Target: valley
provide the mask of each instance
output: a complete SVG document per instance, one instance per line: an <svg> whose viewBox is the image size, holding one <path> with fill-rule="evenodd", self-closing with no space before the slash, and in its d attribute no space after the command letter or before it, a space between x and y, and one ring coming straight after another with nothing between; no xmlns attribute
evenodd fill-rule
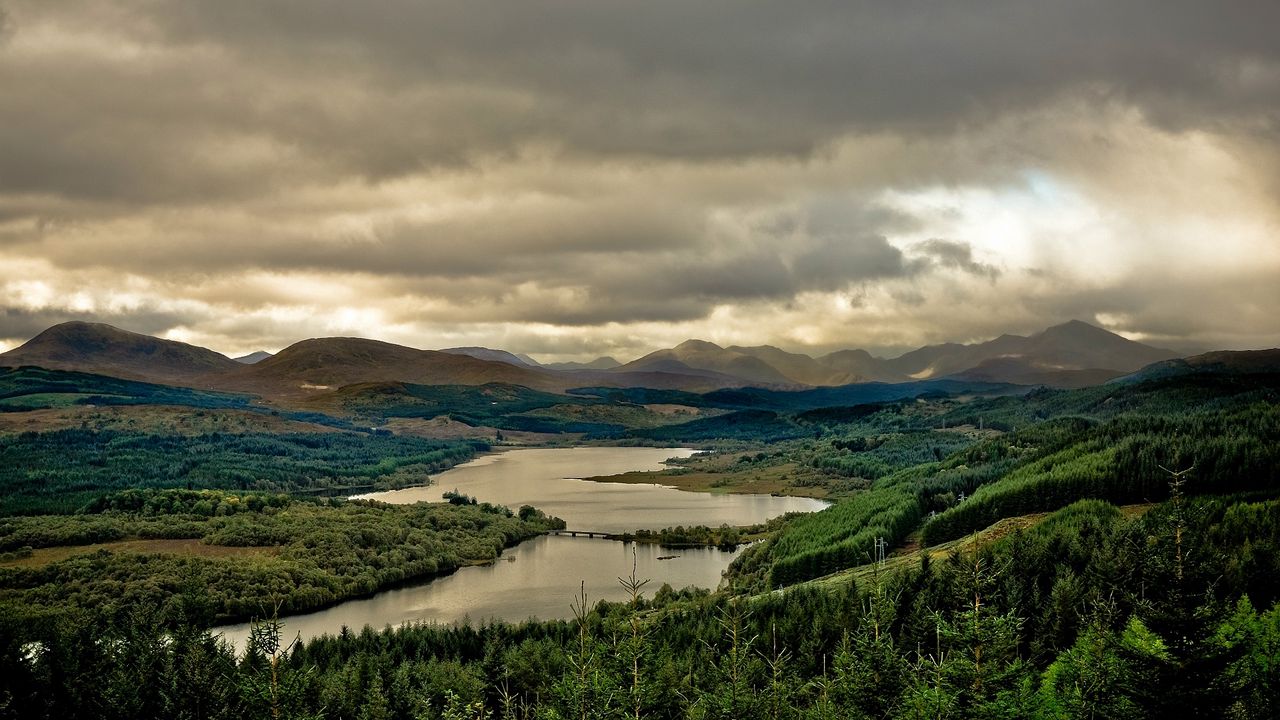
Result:
<svg viewBox="0 0 1280 720"><path fill-rule="evenodd" d="M625 597L613 579L630 571L633 559L644 558L643 575L657 587L715 589L738 548L679 548L559 535L525 541L507 550L489 566L458 572L428 584L394 590L304 616L283 618L286 633L303 632L306 639L351 628L396 626L403 623L455 623L467 618L472 622L568 619L575 588L581 582L593 598L620 601ZM513 507L535 506L563 521L566 528L620 534L642 529L694 526L733 527L760 525L783 514L819 511L825 503L792 498L744 495L718 498L688 494L662 487L613 488L574 478L589 469L604 471L661 466L668 457L686 457L690 450L637 447L582 447L516 450L486 456L436 475L432 486L365 494L357 498L399 506L441 501L443 493L460 493L484 503ZM250 624L214 629L243 648Z"/></svg>
<svg viewBox="0 0 1280 720"><path fill-rule="evenodd" d="M586 661L609 691L592 702L610 708L638 667L685 693L672 708L644 699L655 716L686 717L734 686L725 673L739 672L751 695L785 690L807 717L830 705L879 717L886 696L900 709L942 692L972 707L993 703L1034 714L1072 694L1054 673L1084 672L1082 642L1117 647L1199 622L1178 663L1216 656L1220 632L1251 627L1218 680L1269 692L1255 660L1271 651L1280 540L1280 351L1178 357L1072 323L1029 338L923 349L899 368L935 367L919 380L861 355L856 375L821 358L697 342L618 366L540 368L532 358L475 347L428 352L358 340L316 341L231 367L202 351L87 327L57 329L3 356L24 363L0 370L0 635L7 647L46 647L34 660L8 655L31 704L71 692L59 657L134 664L148 651L164 659L154 673L190 661L197 687L242 710L280 706L217 689L226 678L248 684L272 661L289 702L335 719L349 698L428 698L399 684L400 673L442 673L436 702L492 703L501 689L523 713L564 706L566 693L593 692L571 670ZM980 632L992 672L975 691L971 632ZM1156 667L1181 678L1164 650L1124 657L1131 668ZM565 529L608 534L613 540L555 534ZM1191 469L1186 484L1173 483L1168 468ZM1212 558L1231 558L1215 575ZM767 669L786 661L785 678Z"/></svg>

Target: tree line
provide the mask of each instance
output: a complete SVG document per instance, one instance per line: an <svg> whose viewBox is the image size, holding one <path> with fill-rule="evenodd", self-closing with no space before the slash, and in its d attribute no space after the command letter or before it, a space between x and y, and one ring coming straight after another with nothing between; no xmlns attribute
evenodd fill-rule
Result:
<svg viewBox="0 0 1280 720"><path fill-rule="evenodd" d="M742 596L658 590L652 597L614 604L578 600L572 620L541 623L410 627L392 631L347 632L291 646L286 627L262 626L243 658L200 632L182 628L166 633L143 613L90 629L84 621L28 625L3 622L0 717L112 717L463 718L954 718L1063 718L1268 717L1280 701L1280 604L1279 503L1215 498L1176 498L1136 517L1099 500L1075 503L1038 525L972 553L921 559L918 565L862 583Z"/></svg>
<svg viewBox="0 0 1280 720"><path fill-rule="evenodd" d="M130 488L200 488L291 492L384 488L424 483L427 476L466 461L488 446L483 443L437 441L405 436L369 435L342 432L281 434L263 433L185 435L70 429L55 431L0 435L0 515L74 512L104 493Z"/></svg>
<svg viewBox="0 0 1280 720"><path fill-rule="evenodd" d="M189 539L210 551L116 551L100 544L58 561L0 567L0 614L37 623L69 613L92 610L123 619L142 608L157 608L167 627L190 623L203 627L219 622L240 621L274 610L285 613L303 612L405 582L445 573L466 564L492 561L505 548L564 524L530 507L517 514L499 506L431 504L398 505L334 499L300 500L281 495L239 494L218 491L132 490L103 499L90 512L67 516L19 517L0 520L0 550L11 552L61 546L78 546L124 539Z"/></svg>

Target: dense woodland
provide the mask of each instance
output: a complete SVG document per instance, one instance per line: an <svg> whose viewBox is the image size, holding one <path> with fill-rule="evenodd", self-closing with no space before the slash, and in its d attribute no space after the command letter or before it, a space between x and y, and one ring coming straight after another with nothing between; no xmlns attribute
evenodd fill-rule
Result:
<svg viewBox="0 0 1280 720"><path fill-rule="evenodd" d="M0 520L0 550L13 560L32 556L41 549L136 539L152 540L187 539L209 547L209 553L111 552L112 545L97 545L99 551L48 564L0 568L0 614L17 621L34 622L87 611L119 619L144 609L157 613L154 619L169 627L185 624L204 626L273 614L303 612L405 582L449 572L465 564L493 561L504 548L564 524L528 507L518 513L483 503L464 506L421 504L402 506L334 499L296 500L284 495L239 494L216 491L172 491L133 490L105 496L77 515L17 517Z"/></svg>
<svg viewBox="0 0 1280 720"><path fill-rule="evenodd" d="M1016 533L975 554L951 555L864 583L733 598L674 592L666 588L630 604L588 606L577 621L453 628L425 626L379 633L366 630L292 647L266 624L243 659L194 629L162 634L160 621L144 613L93 625L69 619L35 624L4 623L3 714L10 717L623 718L969 718L1065 718L1268 717L1280 701L1280 607L1278 603L1280 504L1189 498L1165 503L1133 519L1100 500L1075 503L1028 532Z"/></svg>
<svg viewBox="0 0 1280 720"><path fill-rule="evenodd" d="M950 408L913 403L873 407L850 425L826 428L830 438L813 442L809 463L822 467L863 466L877 469L864 474L869 486L824 512L795 519L771 540L751 550L734 564L735 582L742 587L783 586L870 561L877 537L896 544L918 528L925 544L932 545L977 531L1002 518L1055 510L1082 498L1098 498L1121 504L1160 501L1168 495L1168 471L1194 467L1186 491L1193 494L1274 493L1280 484L1280 406L1276 401L1276 379L1270 376L1250 382L1213 380L1208 388L1197 383L1160 381L1143 386L1043 392L1015 401L1003 397ZM1020 420L1012 432L956 432L957 422L987 415L1009 418L1014 401L1021 417L1042 417L1039 422ZM951 430L939 429L949 419Z"/></svg>
<svg viewBox="0 0 1280 720"><path fill-rule="evenodd" d="M470 459L485 443L439 441L385 434L327 433L218 433L196 436L105 430L66 430L0 436L0 514L21 514L73 512L106 492L130 488L179 488L306 492L331 492L382 489L423 483L429 475Z"/></svg>
<svg viewBox="0 0 1280 720"><path fill-rule="evenodd" d="M52 370L36 367L25 366L16 368L0 368L0 413L52 407L65 407L75 405L179 405L196 408L241 408L250 406L252 398L246 395L167 386L86 373Z"/></svg>
<svg viewBox="0 0 1280 720"><path fill-rule="evenodd" d="M583 402L547 406L541 393L515 392L399 389L376 409L405 415L452 396L496 425L569 406L588 408L594 417L636 418L645 402L679 404L703 413L691 420L627 428L625 441L698 443L709 451L668 474L711 474L718 490L766 476L783 490L825 493L835 504L822 512L779 519L759 528L670 528L636 533L651 542L732 544L750 533L767 538L739 556L719 593L639 586L633 603L597 605L583 598L576 621L350 632L298 646L265 621L242 658L203 631L218 620L286 614L492 558L505 546L558 525L530 507L511 512L456 493L449 503L402 507L320 498L327 489L400 484L470 457L478 446L368 432L173 434L84 429L0 436L5 510L0 537L0 717L632 718L1058 718L1269 717L1280 704L1280 407L1275 376L1209 375L962 399L935 393L840 404L838 393L582 391ZM884 567L871 563L879 539L904 555ZM1014 532L970 535L1006 518L1023 519ZM205 551L176 553L147 543L195 542ZM91 543L96 552L56 555ZM962 551L937 548L970 537Z"/></svg>

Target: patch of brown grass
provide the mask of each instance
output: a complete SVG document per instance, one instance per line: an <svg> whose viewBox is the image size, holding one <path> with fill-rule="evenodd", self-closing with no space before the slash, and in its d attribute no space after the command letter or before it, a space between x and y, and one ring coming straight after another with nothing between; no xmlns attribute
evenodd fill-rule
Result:
<svg viewBox="0 0 1280 720"><path fill-rule="evenodd" d="M152 405L132 406L78 406L42 409L20 412L0 413L0 433L14 433L30 431L42 432L83 427L94 430L123 430L161 434L200 435L214 432L227 433L327 433L344 431L328 426L291 420L270 414L236 409L203 409L180 406Z"/></svg>
<svg viewBox="0 0 1280 720"><path fill-rule="evenodd" d="M617 475L589 477L588 481L634 484L656 484L694 492L748 494L772 494L805 497L822 498L828 494L825 488L813 486L794 486L790 481L796 476L797 466L793 462L768 467L722 472L697 471L691 472L672 471L632 472Z"/></svg>
<svg viewBox="0 0 1280 720"><path fill-rule="evenodd" d="M507 430L501 430L487 426L473 426L442 415L431 419L411 418L389 418L383 426L395 434L432 439L486 439L492 441L501 433L503 444L518 445L533 445L571 441L581 438L582 434L562 434Z"/></svg>

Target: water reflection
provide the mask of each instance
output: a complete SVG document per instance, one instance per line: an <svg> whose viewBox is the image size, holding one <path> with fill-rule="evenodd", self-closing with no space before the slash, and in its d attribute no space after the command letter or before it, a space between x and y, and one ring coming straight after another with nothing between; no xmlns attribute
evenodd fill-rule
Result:
<svg viewBox="0 0 1280 720"><path fill-rule="evenodd" d="M745 525L759 523L787 512L821 510L825 502L804 498L686 492L663 486L588 482L575 478L622 473L637 470L659 470L670 457L687 457L696 451L687 448L589 447L516 450L482 457L436 476L435 485L359 496L391 503L439 502L443 492L456 489L479 500L516 508L527 503L565 520L570 529L594 530L614 533L682 525Z"/></svg>
<svg viewBox="0 0 1280 720"><path fill-rule="evenodd" d="M367 624L379 628L415 621L446 623L489 620L563 619L571 617L570 606L584 581L589 601L627 599L617 580L632 572L632 549L636 551L637 578L651 580L642 592L649 598L665 583L677 589L689 586L716 588L721 574L738 552L707 548L672 550L649 545L580 538L545 536L529 540L507 551L493 565L461 568L453 574L424 584L383 591L367 599L347 601L326 610L285 618L285 633L290 639L299 633L304 640L323 634L336 634L345 626L357 631ZM248 624L219 628L225 637L241 648L248 635Z"/></svg>

